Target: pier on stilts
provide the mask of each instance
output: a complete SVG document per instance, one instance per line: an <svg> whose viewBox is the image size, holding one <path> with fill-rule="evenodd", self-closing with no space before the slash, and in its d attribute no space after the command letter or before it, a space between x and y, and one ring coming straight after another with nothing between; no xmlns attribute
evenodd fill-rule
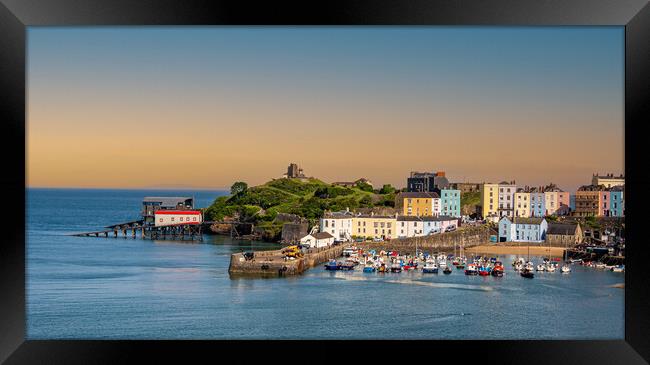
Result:
<svg viewBox="0 0 650 365"><path fill-rule="evenodd" d="M193 208L194 199L190 197L145 197L142 210L142 219L110 225L99 230L72 234L74 236L87 237L138 238L156 240L202 241L203 216L201 211Z"/></svg>

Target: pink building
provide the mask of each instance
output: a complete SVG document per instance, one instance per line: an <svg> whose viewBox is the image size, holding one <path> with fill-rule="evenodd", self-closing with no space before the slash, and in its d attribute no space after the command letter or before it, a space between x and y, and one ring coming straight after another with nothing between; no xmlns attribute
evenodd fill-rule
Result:
<svg viewBox="0 0 650 365"><path fill-rule="evenodd" d="M558 192L558 209L557 214L560 215L565 215L569 214L570 206L570 193L568 192L567 192L562 191Z"/></svg>
<svg viewBox="0 0 650 365"><path fill-rule="evenodd" d="M606 191L603 190L599 191L599 197L598 216L610 216L610 203L609 198L610 194L609 191Z"/></svg>

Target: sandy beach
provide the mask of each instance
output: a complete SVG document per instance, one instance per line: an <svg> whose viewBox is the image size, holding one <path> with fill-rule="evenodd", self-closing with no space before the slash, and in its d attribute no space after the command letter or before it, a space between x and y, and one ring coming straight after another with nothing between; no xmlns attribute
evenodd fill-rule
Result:
<svg viewBox="0 0 650 365"><path fill-rule="evenodd" d="M464 251L470 254L487 255L521 255L523 256L528 254L528 246L522 245L517 246L516 244L509 245L507 244L484 245L467 248ZM564 248L560 247L542 247L535 245L537 246L530 246L530 256L549 256L549 252L552 257L563 257Z"/></svg>

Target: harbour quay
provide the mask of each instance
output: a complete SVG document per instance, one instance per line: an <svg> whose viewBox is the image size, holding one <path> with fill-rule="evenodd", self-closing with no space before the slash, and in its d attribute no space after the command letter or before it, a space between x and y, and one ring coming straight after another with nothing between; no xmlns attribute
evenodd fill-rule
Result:
<svg viewBox="0 0 650 365"><path fill-rule="evenodd" d="M311 268L328 261L343 256L343 250L349 245L334 245L320 248L312 248L302 251L303 256L292 259L287 259L283 249L278 250L235 253L231 255L228 273L233 277L274 277L298 275Z"/></svg>

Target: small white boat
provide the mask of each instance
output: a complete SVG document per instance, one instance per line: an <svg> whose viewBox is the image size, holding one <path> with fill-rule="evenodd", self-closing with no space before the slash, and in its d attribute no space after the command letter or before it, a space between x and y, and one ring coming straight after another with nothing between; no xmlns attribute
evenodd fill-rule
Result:
<svg viewBox="0 0 650 365"><path fill-rule="evenodd" d="M615 272L624 272L625 270L625 265L619 265L614 267L610 270L612 271Z"/></svg>
<svg viewBox="0 0 650 365"><path fill-rule="evenodd" d="M532 262L528 261L529 262L526 262L524 266L524 270L531 271L535 270L534 269L534 264Z"/></svg>
<svg viewBox="0 0 650 365"><path fill-rule="evenodd" d="M545 271L546 268L545 265L541 264L538 264L536 268L536 271Z"/></svg>
<svg viewBox="0 0 650 365"><path fill-rule="evenodd" d="M572 270L571 269L568 265L563 265L561 269L561 272L564 273L568 273Z"/></svg>
<svg viewBox="0 0 650 365"><path fill-rule="evenodd" d="M555 272L556 268L554 265L547 265L545 269L546 269L547 272Z"/></svg>
<svg viewBox="0 0 650 365"><path fill-rule="evenodd" d="M595 266L595 268L600 269L605 269L606 267L607 266L603 263L597 263Z"/></svg>
<svg viewBox="0 0 650 365"><path fill-rule="evenodd" d="M447 263L446 260L441 260L438 262L438 266L443 269L447 267Z"/></svg>

